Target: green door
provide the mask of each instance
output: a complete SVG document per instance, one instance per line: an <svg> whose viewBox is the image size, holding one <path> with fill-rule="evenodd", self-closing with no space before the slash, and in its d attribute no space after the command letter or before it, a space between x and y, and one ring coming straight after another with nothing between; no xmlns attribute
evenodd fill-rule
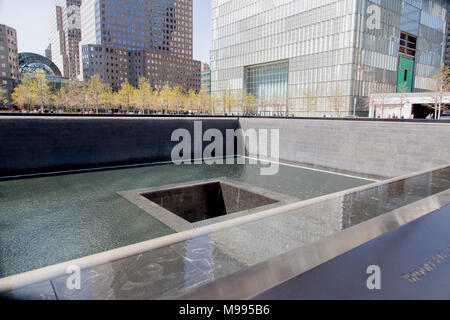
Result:
<svg viewBox="0 0 450 320"><path fill-rule="evenodd" d="M400 57L399 62L398 75L397 88L397 92L411 92L412 90L412 80L414 61Z"/></svg>

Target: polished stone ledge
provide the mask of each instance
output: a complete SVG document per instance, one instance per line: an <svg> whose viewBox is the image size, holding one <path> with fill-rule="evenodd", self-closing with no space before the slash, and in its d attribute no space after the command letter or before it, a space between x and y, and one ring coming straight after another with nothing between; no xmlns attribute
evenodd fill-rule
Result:
<svg viewBox="0 0 450 320"><path fill-rule="evenodd" d="M313 269L326 263L346 253L351 253L354 249L396 229L414 222L420 223L419 219L450 204L450 189L440 193L397 209L378 217L326 237L321 240L274 257L241 271L208 284L181 297L184 300L202 300L219 299L232 300L249 299L255 297L267 297L263 293ZM382 259L389 260L390 253L388 249Z"/></svg>

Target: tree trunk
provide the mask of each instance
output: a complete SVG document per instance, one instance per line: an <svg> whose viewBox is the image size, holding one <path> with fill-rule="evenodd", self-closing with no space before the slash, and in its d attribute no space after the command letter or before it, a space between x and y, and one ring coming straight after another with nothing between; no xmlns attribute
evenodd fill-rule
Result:
<svg viewBox="0 0 450 320"><path fill-rule="evenodd" d="M442 104L443 103L439 102L439 107L437 119L441 119Z"/></svg>

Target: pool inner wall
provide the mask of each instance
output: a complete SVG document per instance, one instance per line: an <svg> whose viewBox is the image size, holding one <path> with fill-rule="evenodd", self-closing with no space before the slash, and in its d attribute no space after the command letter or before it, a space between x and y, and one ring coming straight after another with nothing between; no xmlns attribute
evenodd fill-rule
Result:
<svg viewBox="0 0 450 320"><path fill-rule="evenodd" d="M446 145L446 137L450 136L450 123L438 123L407 121L398 122L301 119L245 118L141 118L19 117L0 117L0 177L25 174L151 163L171 161L172 150L179 142L171 140L172 133L177 129L187 129L194 138L194 121L202 121L202 130L217 129L226 137L226 129L278 129L280 140L280 160L288 161L376 176L392 177L431 168L449 163L450 149ZM203 142L204 148L212 142ZM268 155L272 154L268 143Z"/></svg>

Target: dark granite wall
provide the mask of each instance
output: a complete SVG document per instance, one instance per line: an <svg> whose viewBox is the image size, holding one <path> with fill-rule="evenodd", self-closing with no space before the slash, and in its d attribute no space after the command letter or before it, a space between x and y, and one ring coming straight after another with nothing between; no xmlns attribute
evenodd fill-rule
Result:
<svg viewBox="0 0 450 320"><path fill-rule="evenodd" d="M225 129L237 129L239 125L238 119L166 118L93 118L49 117L2 117L0 121L0 176L7 176L32 173L51 172L66 170L96 168L106 166L126 165L144 163L170 161L172 149L179 142L171 142L172 131L181 128L189 130L193 137L194 121L202 121L204 131L210 128L218 129L225 135Z"/></svg>
<svg viewBox="0 0 450 320"><path fill-rule="evenodd" d="M328 119L315 120L309 119L268 119L240 118L240 126L245 130L250 129L279 129L280 141L280 159L287 161L310 164L318 166L364 174L386 177L394 177L432 168L450 163L450 148L448 142L450 135L450 123L442 122L400 121L384 121L358 120L352 121Z"/></svg>
<svg viewBox="0 0 450 320"><path fill-rule="evenodd" d="M2 116L0 120L0 177L22 174L48 172L170 161L172 149L179 142L171 142L172 131L183 127L193 134L195 121L202 121L204 133L209 128L219 129L225 138L225 129L280 129L280 159L365 174L388 177L397 176L450 163L450 150L445 140L450 134L450 123L359 121L348 121L324 119L222 118L174 118L68 117L24 117ZM242 152L235 147L235 154ZM204 147L211 142L203 142Z"/></svg>

